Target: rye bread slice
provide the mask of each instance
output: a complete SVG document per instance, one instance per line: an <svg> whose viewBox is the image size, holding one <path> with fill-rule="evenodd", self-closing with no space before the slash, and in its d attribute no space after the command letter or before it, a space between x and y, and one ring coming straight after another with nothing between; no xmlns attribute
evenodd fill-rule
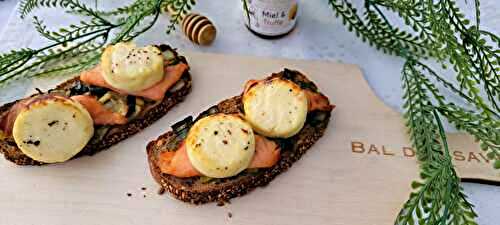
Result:
<svg viewBox="0 0 500 225"><path fill-rule="evenodd" d="M157 157L160 152L171 150L170 147L179 145L178 135L174 131L170 131L162 135L147 145L147 155L151 173L154 178L164 189L172 194L176 198L185 202L196 204L201 204L211 202L226 202L235 197L241 196L258 187L266 185L273 180L276 176L285 171L305 153L324 133L330 120L331 111L318 111L310 112L303 128L298 134L290 138L286 139L275 140L280 144L282 150L280 159L276 165L270 168L262 169L255 171L246 170L238 175L233 177L221 179L215 179L209 182L203 182L201 177L187 178L180 178L160 172ZM240 113L243 111L241 95L223 101L212 107L199 115L195 121L205 116L215 113ZM284 77L297 83L304 88L317 92L317 87L305 76L297 71L286 70L269 77Z"/></svg>
<svg viewBox="0 0 500 225"><path fill-rule="evenodd" d="M187 95L191 90L192 82L192 77L187 69L183 74L180 79L173 87L179 86L180 82L183 82L181 87L174 90L167 91L162 101L151 103L138 117L123 125L112 125L104 135L98 139L94 136L84 148L84 149L72 158L73 159L83 156L91 156L114 145L121 141L126 139L144 129L162 117L173 107L184 100ZM11 136L3 140L0 140L0 151L6 159L18 165L44 165L44 163L34 160L22 153ZM49 93L60 90L66 90L73 86L80 81L78 76L62 83L55 88L48 91ZM181 62L187 64L186 59L182 56L178 56L177 52L169 46L161 44L160 48L162 51L169 50L173 51L176 58ZM19 100L0 106L0 116L9 111L12 106L20 100Z"/></svg>

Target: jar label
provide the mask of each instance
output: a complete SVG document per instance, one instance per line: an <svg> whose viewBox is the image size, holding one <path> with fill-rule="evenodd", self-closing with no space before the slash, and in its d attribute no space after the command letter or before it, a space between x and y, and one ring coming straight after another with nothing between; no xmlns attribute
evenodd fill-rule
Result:
<svg viewBox="0 0 500 225"><path fill-rule="evenodd" d="M250 29L260 34L274 36L284 34L290 31L295 25L297 18L297 13L298 9L297 0L246 0L248 9L248 15L245 11L244 16L245 23Z"/></svg>

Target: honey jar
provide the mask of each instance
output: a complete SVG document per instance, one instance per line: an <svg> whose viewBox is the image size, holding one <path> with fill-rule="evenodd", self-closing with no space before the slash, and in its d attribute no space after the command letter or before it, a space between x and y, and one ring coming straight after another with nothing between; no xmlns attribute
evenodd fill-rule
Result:
<svg viewBox="0 0 500 225"><path fill-rule="evenodd" d="M265 38L277 38L285 36L293 30L297 22L298 10L298 5L297 0L243 0L244 18L243 18L248 29L258 36Z"/></svg>

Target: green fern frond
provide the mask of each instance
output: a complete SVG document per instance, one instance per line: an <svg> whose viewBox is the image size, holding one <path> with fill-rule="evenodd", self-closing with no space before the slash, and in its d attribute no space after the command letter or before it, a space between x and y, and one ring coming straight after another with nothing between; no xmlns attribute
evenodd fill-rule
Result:
<svg viewBox="0 0 500 225"><path fill-rule="evenodd" d="M494 165L497 170L500 165L500 120L495 120L481 114L477 114L472 111L466 110L452 103L449 104L441 105L438 109L440 113L446 117L448 121L454 125L457 129L465 131L474 136L480 143L481 149L487 152L488 159L494 161Z"/></svg>
<svg viewBox="0 0 500 225"><path fill-rule="evenodd" d="M419 160L423 162L435 160L435 151L439 151L439 144L432 138L436 138L437 134L437 127L435 123L433 123L434 119L432 112L434 106L430 98L427 94L429 90L426 90L425 85L421 78L423 75L419 70L415 68L415 62L412 60L408 60L403 69L403 87L404 93L403 98L405 101L403 107L406 111L404 115L407 121L406 125L410 128L410 140L412 141L412 145L416 148L418 153L417 156Z"/></svg>
<svg viewBox="0 0 500 225"><path fill-rule="evenodd" d="M59 42L66 42L71 39L74 39L88 33L95 31L112 29L115 26L109 26L108 24L100 23L99 24L100 20L81 21L76 25L72 24L65 28L61 28L57 31L51 31L44 25L43 21L39 19L35 15L34 20L34 24L35 28L39 33L39 34L48 39L52 41Z"/></svg>
<svg viewBox="0 0 500 225"><path fill-rule="evenodd" d="M393 49L392 51L397 54L401 49L405 49L406 54L410 54L414 57L425 57L428 53L428 44L426 40L414 35L409 33L405 31L402 31L396 27L392 26L377 5L371 4L365 4L366 11L365 12L365 20L368 25L367 27L371 33L375 35L378 39L383 41L387 49Z"/></svg>
<svg viewBox="0 0 500 225"><path fill-rule="evenodd" d="M60 8L64 9L68 12L72 12L79 15L84 16L90 17L96 20L100 20L101 22L110 25L112 24L109 21L99 15L99 12L89 7L77 0L23 0L20 4L19 11L21 18L24 18L31 13L34 9L39 8Z"/></svg>
<svg viewBox="0 0 500 225"><path fill-rule="evenodd" d="M481 17L480 8L480 0L474 0L475 17L476 22L475 27L476 27L478 32L480 25L480 15Z"/></svg>
<svg viewBox="0 0 500 225"><path fill-rule="evenodd" d="M148 27L152 26L156 21L161 10L160 6L163 1L159 0L160 1L144 0L140 6L139 10L128 15L122 22L123 25L120 28L120 30L117 35L112 41L112 43L116 43L122 41L127 41L132 39L143 32L148 29L137 29L140 27L140 23L145 21L143 20L153 14L153 20L150 22Z"/></svg>
<svg viewBox="0 0 500 225"><path fill-rule="evenodd" d="M4 74L14 70L20 67L25 63L28 62L31 57L36 54L36 51L31 49L22 49L20 50L16 50L6 54L2 54L0 57L0 74ZM0 83L4 80L4 76L0 76Z"/></svg>
<svg viewBox="0 0 500 225"><path fill-rule="evenodd" d="M441 10L439 13L439 18L432 18L432 23L439 24L439 26L435 26L433 30L436 34L440 41L447 44L446 52L449 57L450 63L454 64L454 69L457 73L457 79L460 83L462 88L466 89L468 93L474 100L476 105L480 108L485 108L489 103L496 111L500 111L500 107L497 102L500 102L500 77L498 73L498 56L480 35L477 27L469 25L470 23L452 0L443 0L438 3ZM482 85L487 95L488 101L484 100L478 87ZM435 7L435 4L429 4L429 7ZM482 112L488 114L487 110Z"/></svg>
<svg viewBox="0 0 500 225"><path fill-rule="evenodd" d="M500 101L500 80L498 65L498 53L493 50L481 36L487 36L494 40L498 38L497 36L487 32L480 32L478 27L480 19L479 1L475 0L476 25L469 25L470 23L452 0L434 1L426 1L410 0L406 1L390 0L369 0L374 4L383 6L401 16L409 26L420 32L421 37L429 47L429 54L442 62L449 60L457 74L456 78L459 82L461 91L465 91L479 109L488 115L488 110L489 106L493 107L497 112L500 111L500 106L496 103ZM484 99L479 86L482 86L488 100Z"/></svg>
<svg viewBox="0 0 500 225"><path fill-rule="evenodd" d="M497 44L497 48L500 48L500 37L499 37L492 33L488 31L484 30L479 30L479 33L484 36L490 38L491 41ZM495 50L497 61L498 63L498 60L500 52L497 50L496 52Z"/></svg>
<svg viewBox="0 0 500 225"><path fill-rule="evenodd" d="M369 28L357 13L356 7L355 9L350 2L341 0L329 0L328 2L334 11L336 17L340 18L343 25L345 25L349 31L351 31L364 42L368 42L369 45L374 47L378 49L381 49L388 53L395 54L398 50L392 48L382 41L378 39L376 35L371 32Z"/></svg>
<svg viewBox="0 0 500 225"><path fill-rule="evenodd" d="M36 30L40 35L52 41L60 41L61 37L58 33L54 33L48 30L47 26L44 24L42 20L41 20L36 16L34 16L33 19L33 23Z"/></svg>
<svg viewBox="0 0 500 225"><path fill-rule="evenodd" d="M496 116L494 117L486 116L483 114L477 114L470 110L464 109L452 103L445 102L445 97L441 94L435 85L426 77L424 72L434 74L433 76L438 76L435 72L420 62L412 61L411 64L410 71L405 74L407 74L411 72L413 76L417 76L414 82L418 82L422 88L416 92L421 93L425 92L430 94L436 102L437 106L431 106L438 110L445 118L459 130L463 130L472 135L481 143L481 149L487 152L490 159L494 161L494 166L497 168L500 163L500 116L494 111L490 109L490 112ZM424 98L428 102L428 106L432 105L429 98ZM418 98L422 98L421 96L414 96ZM408 101L412 101L409 98Z"/></svg>
<svg viewBox="0 0 500 225"><path fill-rule="evenodd" d="M167 28L166 33L168 34L175 30L176 26L176 24L179 24L182 20L183 15L186 15L196 3L196 1L194 0L189 0L185 1L181 0L169 0L171 1L167 1L162 4L162 8L166 8L171 7L174 11L170 18L170 23L168 27Z"/></svg>
<svg viewBox="0 0 500 225"><path fill-rule="evenodd" d="M98 14L105 17L113 16L117 16L130 14L138 11L141 9L143 2L144 1L138 0L137 0L132 3L132 4L122 7L118 7L112 10L106 11L98 11Z"/></svg>
<svg viewBox="0 0 500 225"><path fill-rule="evenodd" d="M409 199L404 205L397 217L395 223L397 225L430 224L464 225L476 225L475 219L477 216L462 189L459 185L460 181L454 169L448 147L445 133L439 115L428 94L437 90L428 90L422 79L423 75L415 66L415 61L411 59L406 62L403 71L403 84L405 104L404 107L406 109L405 116L410 134L410 138L417 152L417 156L421 163L421 181L416 181L411 184L413 191L410 195Z"/></svg>
<svg viewBox="0 0 500 225"><path fill-rule="evenodd" d="M417 0L407 0L403 1L397 0L370 0L371 4L383 7L388 10L392 12L397 14L403 21L405 25L414 31L415 35L417 35L421 41L424 46L426 46L427 54L441 61L442 61L447 57L442 54L443 45L441 42L437 42L428 19L429 15L431 11L425 9L426 6L425 1Z"/></svg>
<svg viewBox="0 0 500 225"><path fill-rule="evenodd" d="M29 77L51 77L58 76L62 75L75 74L83 70L89 69L99 63L100 56L102 51L98 46L93 49L90 48L82 52L78 52L78 55L73 55L63 62L54 58L49 61L44 61L46 62L42 67L37 69L33 69L32 71L26 72Z"/></svg>
<svg viewBox="0 0 500 225"><path fill-rule="evenodd" d="M19 4L19 13L21 18L25 18L28 15L35 9L39 7L40 7L39 2L41 0L21 0Z"/></svg>
<svg viewBox="0 0 500 225"><path fill-rule="evenodd" d="M361 18L358 14L357 10L353 7L351 3L344 0L329 0L329 4L334 10L336 16L340 18L349 31L353 31L362 41L367 42L371 46L386 53L406 57L410 56L417 57L424 57L431 53L429 50L431 41L427 37L420 35L414 35L392 26L388 20L381 11L375 1L365 1L365 5L364 18Z"/></svg>

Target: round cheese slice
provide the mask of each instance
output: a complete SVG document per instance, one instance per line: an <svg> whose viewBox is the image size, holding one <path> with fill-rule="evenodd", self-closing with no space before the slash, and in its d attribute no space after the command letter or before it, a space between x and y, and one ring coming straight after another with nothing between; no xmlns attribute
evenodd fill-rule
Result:
<svg viewBox="0 0 500 225"><path fill-rule="evenodd" d="M108 46L103 53L101 57L101 64L103 72L103 77L106 82L117 89L124 90L130 92L136 92L144 90L152 86L162 80L164 76L164 62L163 55L159 49L153 46L148 46L141 48L137 47L132 43L119 43L113 46Z"/></svg>
<svg viewBox="0 0 500 225"><path fill-rule="evenodd" d="M296 84L287 80L279 78L275 78L268 80L263 80L250 87L244 94L242 98L246 120L250 123L256 132L269 137L287 138L293 136L301 130L307 118L308 106L308 100L304 91Z"/></svg>
<svg viewBox="0 0 500 225"><path fill-rule="evenodd" d="M218 114L199 119L191 128L185 141L188 158L195 169L207 177L220 178L230 177L236 175L248 167L252 159L255 152L255 139L254 134L250 125L237 115Z"/></svg>
<svg viewBox="0 0 500 225"><path fill-rule="evenodd" d="M54 96L43 96L30 102L18 115L14 123L13 130L13 136L17 145L24 154L35 160L46 163L65 162L74 156L84 148L93 135L94 131L93 121L87 110L79 103L67 98Z"/></svg>

